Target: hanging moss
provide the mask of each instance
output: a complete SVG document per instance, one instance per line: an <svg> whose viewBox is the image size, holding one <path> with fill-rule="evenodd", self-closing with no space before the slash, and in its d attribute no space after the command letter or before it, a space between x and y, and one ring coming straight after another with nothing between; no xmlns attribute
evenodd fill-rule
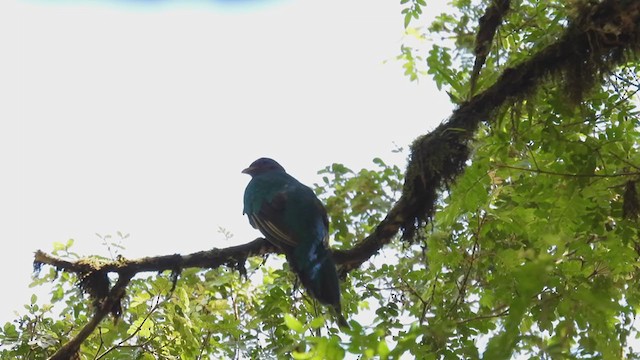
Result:
<svg viewBox="0 0 640 360"><path fill-rule="evenodd" d="M632 220L637 219L640 214L640 200L638 197L635 181L628 181L625 186L625 191L623 197L623 218Z"/></svg>

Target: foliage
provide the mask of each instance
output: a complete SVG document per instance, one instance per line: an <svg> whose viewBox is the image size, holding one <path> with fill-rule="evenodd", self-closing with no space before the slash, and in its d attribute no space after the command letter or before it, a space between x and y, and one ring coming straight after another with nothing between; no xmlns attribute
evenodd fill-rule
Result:
<svg viewBox="0 0 640 360"><path fill-rule="evenodd" d="M342 358L346 352L375 355L389 353L384 333L380 328L361 330L347 344L331 321L332 317L295 286L295 279L282 258L271 259L249 258L247 264L248 279L244 279L237 272L224 268L212 270L187 269L182 272L174 290L170 273L136 278L129 284L122 317L114 322L103 322L97 331L82 344L81 355L88 359L141 359L268 358L290 356L299 359ZM91 302L81 292L74 276L50 268L46 274L40 274L34 281L33 286L53 282L49 306L37 306L35 296L23 317L6 324L0 332L1 358L46 359L69 338L70 334L87 322L91 314ZM325 185L317 187L340 224L359 224L349 229L335 228L334 235L345 247L354 242L356 236L368 232L394 200L390 195L400 187L399 168L387 166L381 159L374 159L379 171L363 170L357 174L340 164L334 164L323 171ZM346 313L355 314L358 308L367 308L367 298L356 294L347 280L344 293ZM80 257L71 251L73 240L65 244L55 244L52 254L74 260ZM122 247L105 235L104 245L109 250ZM365 283L362 275L356 278L361 289ZM381 195L379 199L370 198L369 193ZM370 296L380 297L374 291ZM365 282L371 284L372 276Z"/></svg>
<svg viewBox="0 0 640 360"><path fill-rule="evenodd" d="M174 289L170 273L136 277L127 290L122 318L115 322L106 321L80 348L85 359L155 359L250 358L337 359L343 358L506 359L518 356L535 359L614 358L640 359L632 344L638 334L633 321L640 308L638 224L636 182L640 179L639 122L636 93L640 87L638 63L630 62L608 74L596 88L578 90L585 95L579 102L566 90L568 78L551 81L524 100L504 107L481 127L472 145L472 156L463 174L446 189L441 189L434 220L410 243L396 240L368 262L347 274L343 282L344 305L352 330L340 332L324 309L301 292L282 257L248 258L248 279L227 268L205 271L191 268L182 272ZM321 170L322 183L315 187L330 213L334 246L346 250L375 229L398 197L402 180L401 170L376 158L373 167L355 172L338 163ZM24 315L0 328L0 358L45 359L90 318L91 305L70 274L46 268L33 284L53 283L48 305L41 306L34 295ZM444 37L453 41L436 43L426 50L403 44L400 60L412 62L405 68L411 80L427 74L458 103L468 98L475 26L488 2L453 1L454 10L438 16L430 26L411 30L421 38ZM475 91L488 87L506 67L522 61L555 40L585 1L514 2L496 36ZM405 26L410 26L428 6L424 1L402 1ZM56 245L53 253L76 260L69 243Z"/></svg>

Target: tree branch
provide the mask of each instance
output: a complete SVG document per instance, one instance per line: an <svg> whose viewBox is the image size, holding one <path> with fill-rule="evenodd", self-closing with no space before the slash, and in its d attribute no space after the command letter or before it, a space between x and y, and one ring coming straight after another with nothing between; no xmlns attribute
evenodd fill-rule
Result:
<svg viewBox="0 0 640 360"><path fill-rule="evenodd" d="M478 78L482 67L485 63L487 57L496 32L498 27L502 22L503 18L510 8L510 0L494 0L486 10L484 15L479 20L479 27L476 35L474 53L476 57L472 71L470 81L469 97L474 94Z"/></svg>
<svg viewBox="0 0 640 360"><path fill-rule="evenodd" d="M94 315L91 319L70 341L65 344L52 355L48 360L68 360L75 357L79 349L81 344L95 329L99 324L112 310L115 305L118 304L124 295L126 287L135 273L121 272L117 281L107 297L100 304L96 309Z"/></svg>
<svg viewBox="0 0 640 360"><path fill-rule="evenodd" d="M350 250L335 252L336 258L348 270L359 266L375 254L401 230L405 239L412 239L418 229L425 225L433 215L438 191L454 181L462 171L469 156L468 143L472 138L479 124L483 121L491 122L491 115L501 107L531 94L543 82L550 79L577 76L582 83L566 92L573 98L580 98L593 84L596 77L625 62L627 58L637 53L640 48L640 1L606 0L592 7L583 9L580 15L567 29L558 41L546 47L526 61L505 70L493 85L456 109L450 118L430 133L417 138L411 146L411 154L407 168L402 196L374 232ZM570 85L577 85L569 80Z"/></svg>
<svg viewBox="0 0 640 360"><path fill-rule="evenodd" d="M207 251L202 251L184 255L177 254L128 260L124 259L108 262L101 262L90 259L81 259L73 262L47 254L39 250L35 254L34 264L38 267L44 264L50 265L64 271L83 274L97 272L129 272L133 273L148 272L159 272L167 270L176 271L191 267L204 268L215 268L225 265L235 268L242 267L246 259L251 256L258 256L269 253L278 253L278 249L262 238L258 238L246 244L219 249L215 248Z"/></svg>
<svg viewBox="0 0 640 360"><path fill-rule="evenodd" d="M74 337L51 356L48 360L65 360L72 359L78 351L81 343L88 337L108 314L114 312L114 308L118 308L127 286L134 275L141 272L170 270L176 272L188 267L215 268L224 265L230 266L243 271L245 259L249 256L256 256L268 253L276 253L277 249L261 237L244 245L198 252L186 255L171 255L130 260L120 259L110 262L103 262L92 259L81 259L77 261L70 261L50 255L38 250L35 254L34 264L39 267L45 264L53 266L60 270L77 273L82 279L94 274L103 274L107 272L117 272L119 276L117 282L109 291L107 296L102 299L95 299L96 308L92 318ZM88 289L89 294L95 294L94 290ZM85 284L85 286L96 286L95 284ZM100 283L96 285L101 287L106 285Z"/></svg>

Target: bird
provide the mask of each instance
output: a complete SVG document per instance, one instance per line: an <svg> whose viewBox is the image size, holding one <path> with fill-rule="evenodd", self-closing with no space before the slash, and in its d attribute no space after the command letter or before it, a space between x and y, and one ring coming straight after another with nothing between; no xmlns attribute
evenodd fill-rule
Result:
<svg viewBox="0 0 640 360"><path fill-rule="evenodd" d="M244 207L243 214L247 215L251 225L262 233L268 241L284 253L291 268L296 274L305 289L321 303L329 306L335 310L338 325L342 328L350 328L342 313L340 287L336 266L328 246L329 230L328 216L325 207L312 190L287 173L279 163L272 159L263 157L256 160L241 172L252 177L244 192Z"/></svg>

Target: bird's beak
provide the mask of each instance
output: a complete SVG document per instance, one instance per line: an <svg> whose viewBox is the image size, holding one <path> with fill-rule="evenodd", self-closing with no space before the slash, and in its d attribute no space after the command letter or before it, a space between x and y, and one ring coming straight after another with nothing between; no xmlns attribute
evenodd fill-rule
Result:
<svg viewBox="0 0 640 360"><path fill-rule="evenodd" d="M241 173L247 174L251 174L251 171L254 170L250 167L248 167L241 171Z"/></svg>

